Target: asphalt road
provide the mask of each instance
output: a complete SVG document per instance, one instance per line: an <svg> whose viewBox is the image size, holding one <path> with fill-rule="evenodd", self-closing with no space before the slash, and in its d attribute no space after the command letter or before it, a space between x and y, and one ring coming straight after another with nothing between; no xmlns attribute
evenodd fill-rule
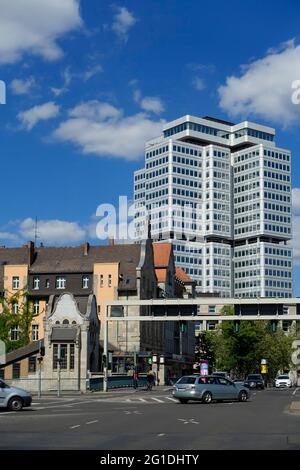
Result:
<svg viewBox="0 0 300 470"><path fill-rule="evenodd" d="M273 389L254 392L247 403L213 403L208 405L197 403L179 404L165 388L150 392L140 391L136 392L126 391L122 393L114 392L105 397L101 394L96 394L59 398L51 397L39 399L35 398L32 407L17 413L0 410L0 449L97 449L114 450L161 449L165 450L184 449L300 449L300 415L289 413L289 406L292 401L300 400L300 389L277 390Z"/></svg>

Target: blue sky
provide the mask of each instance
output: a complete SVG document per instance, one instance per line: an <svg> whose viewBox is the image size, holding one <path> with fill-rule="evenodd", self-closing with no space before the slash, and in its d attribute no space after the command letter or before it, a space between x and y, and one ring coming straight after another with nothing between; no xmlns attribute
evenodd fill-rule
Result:
<svg viewBox="0 0 300 470"><path fill-rule="evenodd" d="M277 145L293 150L293 188L300 188L298 153L300 138L299 126L300 106L291 102L292 82L300 79L300 4L296 0L283 2L253 1L248 8L237 0L206 2L179 0L109 2L98 0L27 0L25 9L22 0L0 0L0 80L5 81L7 88L6 105L0 105L1 153L1 192L3 201L0 222L0 244L15 245L32 238L33 221L36 216L39 222L40 241L49 244L61 243L74 244L88 239L96 244L94 229L96 208L101 203L117 204L119 194L132 197L133 171L143 165L143 146L145 140L159 135L163 122L174 119L184 114L211 115L235 121L249 119L277 127ZM294 189L295 262L300 263L300 190ZM295 277L296 293L300 292L300 284Z"/></svg>

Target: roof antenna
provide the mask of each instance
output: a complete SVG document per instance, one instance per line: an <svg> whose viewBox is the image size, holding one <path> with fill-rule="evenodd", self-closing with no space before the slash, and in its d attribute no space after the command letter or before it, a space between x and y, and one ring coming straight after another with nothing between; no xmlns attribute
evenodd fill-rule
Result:
<svg viewBox="0 0 300 470"><path fill-rule="evenodd" d="M38 220L36 215L35 219L34 234L34 243L36 247L37 239L40 238L38 234L39 233L38 230Z"/></svg>

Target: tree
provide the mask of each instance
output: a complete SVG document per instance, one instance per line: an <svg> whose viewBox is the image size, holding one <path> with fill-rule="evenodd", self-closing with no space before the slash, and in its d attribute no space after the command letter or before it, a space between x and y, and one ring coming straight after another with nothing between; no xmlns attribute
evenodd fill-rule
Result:
<svg viewBox="0 0 300 470"><path fill-rule="evenodd" d="M18 348L24 346L30 342L31 326L33 319L38 315L34 313L32 305L28 297L28 293L23 290L19 290L16 294L0 297L0 304L1 308L0 319L0 340L4 341L7 352ZM19 335L17 340L13 341L11 339L11 331L14 327L18 328ZM18 309L17 313L13 313L14 305L18 305Z"/></svg>

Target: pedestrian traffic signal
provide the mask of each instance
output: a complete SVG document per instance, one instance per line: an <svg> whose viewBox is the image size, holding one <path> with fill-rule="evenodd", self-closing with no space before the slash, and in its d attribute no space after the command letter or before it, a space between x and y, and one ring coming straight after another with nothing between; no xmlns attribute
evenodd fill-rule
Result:
<svg viewBox="0 0 300 470"><path fill-rule="evenodd" d="M153 357L148 357L148 359L147 360L149 365L152 365L152 361L153 363L152 358Z"/></svg>
<svg viewBox="0 0 300 470"><path fill-rule="evenodd" d="M235 333L239 333L240 329L240 321L235 321L234 324L234 331Z"/></svg>
<svg viewBox="0 0 300 470"><path fill-rule="evenodd" d="M45 346L40 346L40 351L39 349L40 356L45 356Z"/></svg>
<svg viewBox="0 0 300 470"><path fill-rule="evenodd" d="M104 367L106 367L107 363L107 357L104 353L102 356L102 362Z"/></svg>

